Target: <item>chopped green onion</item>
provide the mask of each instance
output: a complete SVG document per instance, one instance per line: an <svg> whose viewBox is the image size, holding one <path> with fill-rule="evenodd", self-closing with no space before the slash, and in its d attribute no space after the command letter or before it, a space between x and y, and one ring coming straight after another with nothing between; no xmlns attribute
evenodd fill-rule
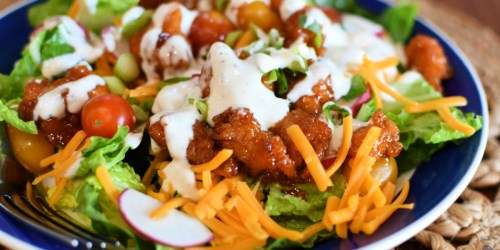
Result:
<svg viewBox="0 0 500 250"><path fill-rule="evenodd" d="M118 77L114 76L105 76L103 78L106 83L107 86L111 93L119 95L122 95L124 92L126 88L126 86Z"/></svg>
<svg viewBox="0 0 500 250"><path fill-rule="evenodd" d="M311 24L307 26L305 26L307 21L307 16L303 15L302 14L299 18L299 23L300 27L308 30L314 33L315 33L314 44L316 48L320 48L322 46L323 38L321 32L321 27L319 23L316 20Z"/></svg>
<svg viewBox="0 0 500 250"><path fill-rule="evenodd" d="M284 39L277 30L273 28L269 33L269 46L274 48L276 49L280 49L283 47L284 43Z"/></svg>
<svg viewBox="0 0 500 250"><path fill-rule="evenodd" d="M275 85L276 83L278 88L277 91L279 96L281 96L288 92L289 86L288 87L288 82L285 74L282 70L278 70L280 71L277 71L277 79L275 83Z"/></svg>
<svg viewBox="0 0 500 250"><path fill-rule="evenodd" d="M115 75L125 82L130 82L134 80L139 76L140 72L139 66L136 60L134 55L131 53L125 53L121 55L120 56L115 64L114 71Z"/></svg>
<svg viewBox="0 0 500 250"><path fill-rule="evenodd" d="M300 60L294 61L291 63L289 68L293 71L299 72L304 74L307 72L308 68L308 66L306 61L303 57L299 57L302 59Z"/></svg>
<svg viewBox="0 0 500 250"><path fill-rule="evenodd" d="M159 90L160 90L164 87L170 85L176 84L182 82L187 81L193 78L189 77L175 77L173 78L168 79L161 81L157 88Z"/></svg>
<svg viewBox="0 0 500 250"><path fill-rule="evenodd" d="M140 16L136 19L130 22L125 24L122 30L122 36L127 39L137 33L145 27L150 21L153 13L151 10L147 10L143 12L141 16Z"/></svg>
<svg viewBox="0 0 500 250"><path fill-rule="evenodd" d="M233 47L238 40L243 34L243 31L241 30L237 30L230 32L226 37L224 41L229 47Z"/></svg>
<svg viewBox="0 0 500 250"><path fill-rule="evenodd" d="M366 84L364 80L361 76L357 75L358 76L354 76L351 81L351 87L349 91L344 97L345 100L351 100L361 95L366 92L367 88L366 89Z"/></svg>
<svg viewBox="0 0 500 250"><path fill-rule="evenodd" d="M336 126L340 126L342 123L342 119L337 118L337 115L334 119L331 112L338 112L341 116L343 118L348 116L352 113L346 108L338 105L332 102L328 102L323 105L323 113L327 118L330 122Z"/></svg>
<svg viewBox="0 0 500 250"><path fill-rule="evenodd" d="M199 112L202 116L204 121L207 119L208 113L208 106L206 102L207 101L191 98L189 98L189 104L191 105L195 105Z"/></svg>
<svg viewBox="0 0 500 250"><path fill-rule="evenodd" d="M264 75L265 83L272 83L278 80L278 74L279 74L277 69L273 70L271 70L271 71L265 74Z"/></svg>

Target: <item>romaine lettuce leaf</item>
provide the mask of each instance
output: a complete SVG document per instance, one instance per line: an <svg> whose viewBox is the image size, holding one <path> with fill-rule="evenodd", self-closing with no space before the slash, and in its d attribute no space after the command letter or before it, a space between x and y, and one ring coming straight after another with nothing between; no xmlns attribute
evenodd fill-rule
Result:
<svg viewBox="0 0 500 250"><path fill-rule="evenodd" d="M139 0L97 0L95 6L90 6L90 11L85 2L83 3L77 20L82 23L86 27L95 31L99 31L106 26L113 24L113 17L118 16L122 14L132 7L138 4ZM36 5L29 10L29 20L31 25L35 26L39 25L49 18L55 16L66 15L71 7L74 0L50 0L46 2Z"/></svg>
<svg viewBox="0 0 500 250"><path fill-rule="evenodd" d="M397 5L394 8L390 8L383 13L380 17L378 21L385 29L390 35L394 42L398 43L402 43L406 41L410 35L415 23L415 20L418 14L419 8L418 4L410 3L404 3Z"/></svg>
<svg viewBox="0 0 500 250"><path fill-rule="evenodd" d="M48 0L47 2L41 3L29 9L28 15L29 21L32 26L37 26L44 22L44 21L50 17L61 15L65 15L69 10L74 0Z"/></svg>
<svg viewBox="0 0 500 250"><path fill-rule="evenodd" d="M296 196L288 194L284 194L284 191L288 188L275 183L270 186L270 189L265 206L266 212L271 216L303 216L309 219L311 224L316 222L322 219L327 198L333 195L339 197L343 194L345 178L340 175L334 175L332 178L333 186L328 188L325 192L320 192L314 184L299 184L294 187L305 194L305 200Z"/></svg>
<svg viewBox="0 0 500 250"><path fill-rule="evenodd" d="M0 122L5 121L12 126L24 132L33 134L37 134L37 129L36 124L32 121L26 122L22 120L18 117L18 113L14 110L9 109L9 108L1 99L0 101Z"/></svg>
<svg viewBox="0 0 500 250"><path fill-rule="evenodd" d="M102 165L109 169L115 165L121 163L125 157L125 153L131 148L126 143L125 138L127 135L129 130L127 126L120 126L114 137L110 139L101 137L91 137L91 143L90 147L82 151L82 156L84 157L77 172L77 176L83 176L90 172L94 173L97 168Z"/></svg>
<svg viewBox="0 0 500 250"><path fill-rule="evenodd" d="M89 8L87 7L82 7L78 16L77 21L81 22L85 27L95 31L100 31L105 27L113 24L113 17L119 16L125 13L126 11L139 3L139 0L97 0L96 5Z"/></svg>
<svg viewBox="0 0 500 250"><path fill-rule="evenodd" d="M74 52L74 48L67 43L67 42L59 30L61 26L57 26L55 29L47 30L47 34L42 44L40 51L42 61L61 55L72 53Z"/></svg>

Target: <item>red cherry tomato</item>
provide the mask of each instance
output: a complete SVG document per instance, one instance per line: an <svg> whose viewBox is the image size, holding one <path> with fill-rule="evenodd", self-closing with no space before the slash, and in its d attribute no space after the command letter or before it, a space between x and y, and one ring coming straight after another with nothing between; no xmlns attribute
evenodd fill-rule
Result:
<svg viewBox="0 0 500 250"><path fill-rule="evenodd" d="M83 108L82 113L82 126L87 135L92 136L99 136L107 138L112 138L115 134L119 125L128 126L131 132L133 131L135 124L135 118L133 110L128 102L120 96L113 94L103 94L90 99Z"/></svg>

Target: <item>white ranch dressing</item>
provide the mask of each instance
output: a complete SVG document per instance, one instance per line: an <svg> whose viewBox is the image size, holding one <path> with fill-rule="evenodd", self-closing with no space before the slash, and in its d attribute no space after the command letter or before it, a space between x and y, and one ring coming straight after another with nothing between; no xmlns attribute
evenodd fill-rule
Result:
<svg viewBox="0 0 500 250"><path fill-rule="evenodd" d="M313 7L306 10L306 21L303 27L308 27L316 21L321 27L321 32L324 37L323 45L324 47L339 46L347 45L348 43L347 34L342 28L339 23L333 23L327 15L319 8Z"/></svg>
<svg viewBox="0 0 500 250"><path fill-rule="evenodd" d="M155 50L157 41L162 31L161 28L155 27L157 28L152 28L145 33L141 41L140 46L140 53L142 60L141 66L148 80L148 84L159 80L160 78L156 72L157 61L155 60L154 55Z"/></svg>
<svg viewBox="0 0 500 250"><path fill-rule="evenodd" d="M280 12L281 19L285 21L296 12L301 10L308 5L307 1L305 0L283 0L279 8L279 14Z"/></svg>
<svg viewBox="0 0 500 250"><path fill-rule="evenodd" d="M158 52L158 56L163 65L167 68L174 66L182 62L186 62L190 63L194 58L192 52L191 47L183 36L177 35L173 35L165 41L165 43L160 47Z"/></svg>
<svg viewBox="0 0 500 250"><path fill-rule="evenodd" d="M176 2L170 2L172 3L163 4L158 7L153 16L153 23L155 27L161 27L166 17L171 13L178 8L181 10L182 19L181 22L181 32L186 35L188 34L194 20L198 16L198 11L194 10L190 10L181 4Z"/></svg>
<svg viewBox="0 0 500 250"><path fill-rule="evenodd" d="M146 10L142 7L138 6L134 6L125 13L122 18L122 25L120 26L124 27L127 24L139 18L145 11Z"/></svg>
<svg viewBox="0 0 500 250"><path fill-rule="evenodd" d="M300 98L303 96L313 96L314 94L312 89L319 81L329 79L329 83L333 90L335 99L339 99L343 96L347 94L351 86L350 80L349 76L343 73L328 59L321 58L312 64L306 74L307 74L305 78L294 86L292 90L287 94L287 99L292 102L296 102Z"/></svg>
<svg viewBox="0 0 500 250"><path fill-rule="evenodd" d="M80 56L81 55L74 53L70 53L72 54L67 54L51 58L42 62L41 71L42 71L42 75L50 79L51 78L59 74L68 70L76 65L84 59Z"/></svg>
<svg viewBox="0 0 500 250"><path fill-rule="evenodd" d="M152 109L152 112L155 114L162 112L175 112L181 110L189 105L187 100L190 98L200 99L202 96L202 90L199 84L199 78L193 78L190 80L171 85L168 85L162 88L155 99Z"/></svg>
<svg viewBox="0 0 500 250"><path fill-rule="evenodd" d="M46 120L52 117L57 118L63 118L67 112L74 114L79 113L82 109L84 105L89 99L88 92L94 89L99 85L105 85L105 81L100 77L96 75L89 75L77 80L63 84L48 92L39 97L38 102L33 111L34 120L42 119Z"/></svg>
<svg viewBox="0 0 500 250"><path fill-rule="evenodd" d="M52 58L43 63L42 68L42 73L45 77L50 78L63 72L73 67L83 60L90 62L94 62L98 57L102 55L104 48L103 44L97 39L95 39L91 34L89 38L92 41L87 40L87 35L83 29L73 20L70 17L62 16L48 21L44 24L44 28L50 29L56 26L62 37L75 51L71 54L66 54ZM49 65L55 62L55 65Z"/></svg>
<svg viewBox="0 0 500 250"><path fill-rule="evenodd" d="M262 129L266 130L285 117L289 110L289 101L276 97L273 92L268 89L262 84L261 79L264 73L259 68L256 62L255 55L243 61L239 59L235 54L233 50L225 44L219 42L211 46L206 66L212 67L212 77L210 81L210 95L207 100L208 108L208 116L207 120L210 125L214 126L213 117L222 113L228 109L247 108L252 112L254 117L259 123Z"/></svg>
<svg viewBox="0 0 500 250"><path fill-rule="evenodd" d="M196 200L199 198L194 172L191 170L191 166L187 160L186 153L189 143L194 138L194 133L192 127L197 120L201 119L201 116L193 105L187 108L187 109L173 113L169 112L159 114L164 114L160 121L163 126L168 150L173 160L163 171L167 177L161 187L168 190L170 182L172 184L173 188L179 192L182 196Z"/></svg>
<svg viewBox="0 0 500 250"><path fill-rule="evenodd" d="M196 63L193 57L192 50L190 45L183 36L177 35L168 38L162 46L158 50L158 60L155 55L156 47L159 37L162 33L162 27L166 16L176 9L180 9L182 17L181 24L181 30L184 35L188 35L189 31L194 20L199 12L190 10L179 3L174 2L163 4L158 7L153 16L153 21L154 27L148 30L142 38L140 46L140 53L142 60L141 66L147 78L147 84L151 84L170 77L171 76L177 76L185 73L186 69L181 70L173 69L168 66L174 66L180 62L184 61L190 63L190 69ZM160 60L165 69L163 75L159 75L156 70L160 63ZM200 73L198 68L196 73Z"/></svg>

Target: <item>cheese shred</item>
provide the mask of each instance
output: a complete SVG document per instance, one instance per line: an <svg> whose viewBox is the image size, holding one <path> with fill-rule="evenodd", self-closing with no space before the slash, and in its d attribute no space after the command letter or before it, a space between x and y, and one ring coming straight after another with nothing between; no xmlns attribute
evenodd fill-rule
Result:
<svg viewBox="0 0 500 250"><path fill-rule="evenodd" d="M318 188L322 193L326 190L328 186L332 186L333 184L331 180L327 174L323 166L314 149L310 143L307 138L298 125L293 125L287 128L287 133L290 137L302 156L312 177Z"/></svg>

